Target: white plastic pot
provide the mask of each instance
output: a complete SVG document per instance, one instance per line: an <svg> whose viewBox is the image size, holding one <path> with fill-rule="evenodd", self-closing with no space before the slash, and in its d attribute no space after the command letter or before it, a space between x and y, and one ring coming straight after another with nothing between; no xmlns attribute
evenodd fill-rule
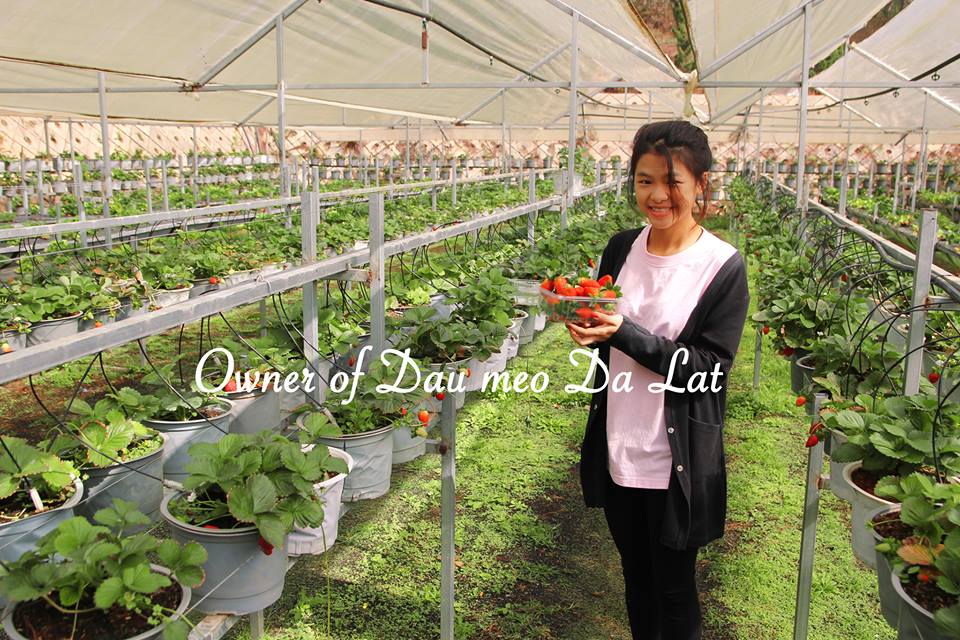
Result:
<svg viewBox="0 0 960 640"><path fill-rule="evenodd" d="M364 499L372 499L384 495L389 489L392 470L392 460L393 446L392 433L395 428L391 425L359 434L351 434L337 437L321 438L320 442L330 447L346 451L354 459L354 466L344 483L342 497L343 502L352 502ZM301 414L297 419L297 426L303 429L303 421L307 414Z"/></svg>
<svg viewBox="0 0 960 640"><path fill-rule="evenodd" d="M324 518L321 526L314 528L303 528L297 527L287 537L288 550L291 555L318 554L322 553L331 547L337 539L339 522L341 511L341 503L344 482L353 469L355 464L353 459L347 451L332 447L328 447L331 455L346 461L348 468L348 474L339 474L325 481L314 485L315 492L324 502L323 510Z"/></svg>
<svg viewBox="0 0 960 640"><path fill-rule="evenodd" d="M845 466L842 475L852 490L851 501L852 512L851 517L852 545L855 556L872 569L876 569L876 557L872 532L867 526L868 517L870 513L882 507L896 504L874 496L864 491L852 481L852 473L861 467L861 462L854 462Z"/></svg>

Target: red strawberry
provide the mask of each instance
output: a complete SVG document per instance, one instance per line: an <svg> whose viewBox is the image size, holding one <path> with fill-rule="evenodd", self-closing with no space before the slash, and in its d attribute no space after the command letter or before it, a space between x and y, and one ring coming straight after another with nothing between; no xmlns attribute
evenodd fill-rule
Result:
<svg viewBox="0 0 960 640"><path fill-rule="evenodd" d="M466 377L469 378L471 374L471 371L469 367L466 370Z"/></svg>
<svg viewBox="0 0 960 640"><path fill-rule="evenodd" d="M822 422L817 422L810 426L810 433L814 433L819 430L823 428L823 426L824 426Z"/></svg>
<svg viewBox="0 0 960 640"><path fill-rule="evenodd" d="M593 298L599 297L600 293L600 289L592 287L584 287L584 295Z"/></svg>
<svg viewBox="0 0 960 640"><path fill-rule="evenodd" d="M271 555L274 549L274 546L268 542L261 536L258 539L258 544L260 547L262 552L267 556Z"/></svg>
<svg viewBox="0 0 960 640"><path fill-rule="evenodd" d="M405 407L401 407L400 414L401 416L405 416L407 414L407 410Z"/></svg>
<svg viewBox="0 0 960 640"><path fill-rule="evenodd" d="M805 445L807 448L815 446L819 442L818 435L811 434L808 438Z"/></svg>
<svg viewBox="0 0 960 640"><path fill-rule="evenodd" d="M12 352L14 350L12 346L8 343L4 342L0 347L0 352L4 353L4 354Z"/></svg>
<svg viewBox="0 0 960 640"><path fill-rule="evenodd" d="M583 320L593 319L594 312L591 308L587 307L581 307L575 310L575 312L578 317Z"/></svg>
<svg viewBox="0 0 960 640"><path fill-rule="evenodd" d="M932 372L927 375L928 379L931 383L936 384L940 378L940 374L936 372Z"/></svg>
<svg viewBox="0 0 960 640"><path fill-rule="evenodd" d="M425 410L421 410L418 414L418 420L424 425L428 423L430 418L429 413Z"/></svg>
<svg viewBox="0 0 960 640"><path fill-rule="evenodd" d="M216 285L218 282L218 278L215 276L211 276L209 279L209 283L212 285Z"/></svg>
<svg viewBox="0 0 960 640"><path fill-rule="evenodd" d="M925 571L920 571L917 576L919 581L922 582L927 583L930 581L931 577L929 573Z"/></svg>
<svg viewBox="0 0 960 640"><path fill-rule="evenodd" d="M801 407L805 405L807 401L806 397L802 396L798 396L795 401L795 403L797 407Z"/></svg>
<svg viewBox="0 0 960 640"><path fill-rule="evenodd" d="M762 332L764 335L768 335L770 331L770 327L769 326L765 326L762 328Z"/></svg>
<svg viewBox="0 0 960 640"><path fill-rule="evenodd" d="M782 350L782 354L787 357L791 356L795 353L795 349L791 347L786 347Z"/></svg>
<svg viewBox="0 0 960 640"><path fill-rule="evenodd" d="M555 290L559 290L560 288L569 286L569 282L564 276L559 276L554 279L554 286Z"/></svg>
<svg viewBox="0 0 960 640"><path fill-rule="evenodd" d="M540 287L549 291L552 291L554 286L554 281L549 279L545 279L541 284Z"/></svg>
<svg viewBox="0 0 960 640"><path fill-rule="evenodd" d="M348 365L349 367L353 367L355 365L356 361L356 360L352 355L348 360Z"/></svg>
<svg viewBox="0 0 960 640"><path fill-rule="evenodd" d="M842 274L840 277L840 278L842 282L846 282L850 279L849 278L847 274Z"/></svg>
<svg viewBox="0 0 960 640"><path fill-rule="evenodd" d="M596 267L595 266L595 264L592 258L590 259L588 259L588 265L592 268Z"/></svg>
<svg viewBox="0 0 960 640"><path fill-rule="evenodd" d="M588 278L581 278L578 284L585 288L589 287L590 288L595 288L599 289L602 285L596 280Z"/></svg>
<svg viewBox="0 0 960 640"><path fill-rule="evenodd" d="M584 287L580 285L578 285L574 287L574 291L575 291L574 295L578 297L582 297L585 295L584 292Z"/></svg>
<svg viewBox="0 0 960 640"><path fill-rule="evenodd" d="M103 326L103 324L101 321L97 320L94 324L95 328L99 328Z"/></svg>
<svg viewBox="0 0 960 640"><path fill-rule="evenodd" d="M237 384L235 379L230 379L224 387L224 391L229 393L230 392L235 392L237 389Z"/></svg>
<svg viewBox="0 0 960 640"><path fill-rule="evenodd" d="M613 284L613 279L611 275L607 274L599 278L598 282L601 286L601 287Z"/></svg>
<svg viewBox="0 0 960 640"><path fill-rule="evenodd" d="M435 397L439 401L443 401L445 397L445 394L442 392L438 392Z"/></svg>
<svg viewBox="0 0 960 640"><path fill-rule="evenodd" d="M601 291L600 297L605 298L614 299L618 297L616 291L609 289Z"/></svg>
<svg viewBox="0 0 960 640"><path fill-rule="evenodd" d="M201 527L209 529L218 530L219 528L218 526L211 524L205 524Z"/></svg>

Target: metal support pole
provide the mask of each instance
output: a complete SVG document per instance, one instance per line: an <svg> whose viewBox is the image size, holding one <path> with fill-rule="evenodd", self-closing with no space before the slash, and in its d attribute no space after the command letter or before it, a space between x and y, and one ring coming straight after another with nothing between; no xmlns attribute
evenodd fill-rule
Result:
<svg viewBox="0 0 960 640"><path fill-rule="evenodd" d="M457 178L458 168L456 159L451 161L451 206L455 209L457 205Z"/></svg>
<svg viewBox="0 0 960 640"><path fill-rule="evenodd" d="M437 211L437 188L433 185L431 188L431 205L433 213ZM435 160L431 160L430 177L431 182L436 182L438 173L437 164Z"/></svg>
<svg viewBox="0 0 960 640"><path fill-rule="evenodd" d="M900 195L900 188L903 160L905 156L906 142L906 137L905 135L901 148L901 153L900 160L897 164L895 172L893 195L892 196L892 203L891 214L896 216Z"/></svg>
<svg viewBox="0 0 960 640"><path fill-rule="evenodd" d="M303 319L304 353L309 364L315 371L319 370L320 360L318 349L319 328L318 323L318 305L316 285L316 281L311 281L303 284ZM317 229L319 214L319 202L315 193L311 191L305 191L301 197L301 220L302 260L304 264L317 261ZM320 384L310 396L319 403L322 398Z"/></svg>
<svg viewBox="0 0 960 640"><path fill-rule="evenodd" d="M81 161L77 160L72 160L72 168L74 187L74 194L77 208L78 220L82 222L86 220L86 213L83 201L83 166ZM87 234L85 230L80 233L80 245L83 249L87 247Z"/></svg>
<svg viewBox="0 0 960 640"><path fill-rule="evenodd" d="M920 219L919 237L911 302L912 311L910 317L906 360L904 374L904 395L912 395L918 393L923 357L923 346L925 338L926 311L921 306L926 304L930 288L930 282L937 232L937 209L923 209Z"/></svg>
<svg viewBox="0 0 960 640"><path fill-rule="evenodd" d="M379 156L374 158L374 170L375 186L379 188L380 184L380 178L381 168Z"/></svg>
<svg viewBox="0 0 960 640"><path fill-rule="evenodd" d="M911 211L916 211L916 204L917 194L925 185L925 180L927 157L928 134L927 123L928 101L928 93L924 91L924 101L923 106L921 143L920 156L915 173L914 185L911 198Z"/></svg>
<svg viewBox="0 0 960 640"><path fill-rule="evenodd" d="M503 91L501 95L501 145L500 149L501 160L500 164L501 168L501 172L506 173L508 169L507 160L506 131L506 102L507 92Z"/></svg>
<svg viewBox="0 0 960 640"><path fill-rule="evenodd" d="M148 213L153 213L152 192L151 176L153 164L152 159L145 159L143 164L144 168L145 186L146 204Z"/></svg>
<svg viewBox="0 0 960 640"><path fill-rule="evenodd" d="M571 60L570 75L570 90L568 134L568 162L567 171L568 175L566 199L569 207L573 207L574 203L575 167L578 96L577 86L579 69L578 62L578 39L579 13L572 11L571 18L571 33L570 56Z"/></svg>
<svg viewBox="0 0 960 640"><path fill-rule="evenodd" d="M622 164L617 164L615 173L616 185L616 198L618 201L621 199L622 191Z"/></svg>
<svg viewBox="0 0 960 640"><path fill-rule="evenodd" d="M535 225L538 212L532 210L527 216L527 240L531 246L535 246ZM531 167L530 176L528 183L528 202L533 204L537 199L537 191L536 184L537 178L535 169Z"/></svg>
<svg viewBox="0 0 960 640"><path fill-rule="evenodd" d="M764 166L764 159L762 153L762 144L764 100L762 94L760 100L758 107L758 119L757 142L757 166L756 177L758 178L763 172Z"/></svg>
<svg viewBox="0 0 960 640"><path fill-rule="evenodd" d="M428 21L424 19L422 21L421 56L422 62L421 85L429 85L429 44ZM430 0L422 0L422 13L429 16L430 10ZM420 166L423 166L421 161Z"/></svg>
<svg viewBox="0 0 960 640"><path fill-rule="evenodd" d="M185 173L184 168L184 159L182 154L178 154L177 158L178 168L178 182L177 182L179 189L181 195L184 195L186 191L186 185L184 177ZM183 199L181 199L181 208L184 208Z"/></svg>
<svg viewBox="0 0 960 640"><path fill-rule="evenodd" d="M803 4L803 37L801 70L800 109L800 119L798 145L797 180L796 185L797 191L796 208L806 212L807 203L804 197L804 180L808 108L808 90L810 58L811 19L810 4Z"/></svg>
<svg viewBox="0 0 960 640"><path fill-rule="evenodd" d="M454 640L454 615L455 585L454 581L455 561L456 467L455 463L456 441L456 411L453 395L447 392L441 404L441 567L441 640Z"/></svg>
<svg viewBox="0 0 960 640"><path fill-rule="evenodd" d="M392 200L394 197L394 161L392 157L389 162L388 169L388 188L387 197Z"/></svg>
<svg viewBox="0 0 960 640"><path fill-rule="evenodd" d="M405 137L404 170L404 181L409 182L411 178L411 169L410 162L411 164L410 151L410 137L409 116L405 120Z"/></svg>
<svg viewBox="0 0 960 640"><path fill-rule="evenodd" d="M595 167L594 186L598 186L600 184L601 176L601 172L600 168L599 161L595 162ZM600 211L600 193L596 192L594 195L594 207L595 215L599 217Z"/></svg>
<svg viewBox="0 0 960 640"><path fill-rule="evenodd" d="M46 217L46 205L44 197L43 163L43 159L36 159L37 191L38 211L42 220Z"/></svg>
<svg viewBox="0 0 960 640"><path fill-rule="evenodd" d="M44 117L43 120L44 142L45 144L45 153L48 157L51 155L50 146L49 123L49 117Z"/></svg>
<svg viewBox="0 0 960 640"><path fill-rule="evenodd" d="M193 151L192 182L192 191L194 198L194 206L198 206L199 202L199 170L198 143L197 128L194 124L192 127Z"/></svg>
<svg viewBox="0 0 960 640"><path fill-rule="evenodd" d="M166 158L161 158L161 177L162 199L163 211L170 211L169 196L169 191L168 162Z"/></svg>
<svg viewBox="0 0 960 640"><path fill-rule="evenodd" d="M806 484L803 519L796 599L796 611L794 623L794 640L806 640L808 632L808 625L818 514L824 451L822 442L818 442L815 446L808 448L808 455ZM819 393L814 396L814 422L819 421L820 407L827 398L825 394Z"/></svg>
<svg viewBox="0 0 960 640"><path fill-rule="evenodd" d="M98 89L103 165L101 175L103 180L102 199L102 213L105 219L110 217L110 200L112 196L112 171L110 157L110 143L106 107L105 72L98 72ZM112 247L112 229L105 229L105 244L108 249Z"/></svg>
<svg viewBox="0 0 960 640"><path fill-rule="evenodd" d="M278 124L278 139L277 143L279 154L281 189L281 194L285 197L290 197L290 183L286 159L285 140L285 96L284 63L284 45L283 32L284 20L282 12L276 16L275 30L276 48L276 61L277 69L276 74L277 88ZM285 217L285 227L289 229L292 225L292 209L287 205Z"/></svg>
<svg viewBox="0 0 960 640"><path fill-rule="evenodd" d="M384 240L384 199L382 193L375 193L370 196L368 211L369 245L370 291L370 324L371 342L373 349L371 356L372 360L379 358L385 346L385 263Z"/></svg>
<svg viewBox="0 0 960 640"><path fill-rule="evenodd" d="M858 199L859 190L860 182L860 163L858 159L855 169L853 181L853 198L854 200Z"/></svg>

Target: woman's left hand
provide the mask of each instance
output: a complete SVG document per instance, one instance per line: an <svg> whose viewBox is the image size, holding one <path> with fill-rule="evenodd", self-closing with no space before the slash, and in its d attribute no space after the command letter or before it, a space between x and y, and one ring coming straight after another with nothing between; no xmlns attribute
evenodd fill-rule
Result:
<svg viewBox="0 0 960 640"><path fill-rule="evenodd" d="M570 323L565 323L574 342L581 346L585 346L606 341L618 331L623 321L623 316L618 313L609 313L601 311L594 311L593 319L596 324L591 327L585 327Z"/></svg>

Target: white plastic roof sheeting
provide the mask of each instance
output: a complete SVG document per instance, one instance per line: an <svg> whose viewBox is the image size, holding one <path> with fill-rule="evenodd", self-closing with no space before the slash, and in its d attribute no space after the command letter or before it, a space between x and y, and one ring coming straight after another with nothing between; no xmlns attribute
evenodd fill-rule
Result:
<svg viewBox="0 0 960 640"><path fill-rule="evenodd" d="M762 2L749 0L686 0L690 19L690 27L699 70L707 70L715 62L810 0L769 0ZM796 18L715 72L700 79L721 81L755 79L759 81L800 80L800 68L802 64L803 26L802 12L796 11ZM812 4L810 43L811 64L826 56L842 42L845 36L861 26L886 4L886 0L821 0ZM754 102L760 95L758 88L709 88L705 90L709 101L712 122L723 122Z"/></svg>
<svg viewBox="0 0 960 640"><path fill-rule="evenodd" d="M290 1L284 0L145 0L135 3L118 0L64 3L38 3L27 0L9 0L4 7L4 20L0 22L0 88L96 88L96 70L108 71L107 87L155 86L170 82L193 83L283 11L290 13L284 22L284 75L287 85L321 83L419 83L421 79L421 21L418 17L359 0ZM489 89L382 89L288 90L285 113L287 125L385 125L405 116L451 121L468 114L497 91ZM548 2L431 0L429 13L526 71L570 40L570 15ZM158 93L108 93L107 112L115 116L161 120L239 122L249 117L273 92L202 92L199 97ZM523 76L515 69L496 60L432 23L429 27L430 82L508 82ZM579 28L579 75L582 81L634 80L659 81L675 79L607 37L581 24ZM513 123L546 124L567 116L570 98L565 90L522 89L507 91L506 120ZM276 82L276 38L271 31L217 75L212 84L270 84ZM569 4L672 68L620 0L571 0ZM97 114L96 93L0 93L0 107L51 113ZM569 48L533 72L545 80L566 81L571 73ZM500 98L470 116L473 121L501 122ZM276 101L248 120L252 124L277 124ZM676 90L657 96L678 115L682 109L682 91ZM398 6L420 11L421 0L394 0Z"/></svg>
<svg viewBox="0 0 960 640"><path fill-rule="evenodd" d="M815 77L813 81L840 81L844 79L893 81L916 77L960 52L960 39L957 35L957 26L960 22L960 3L955 0L923 0L912 3L882 28L862 42L857 44L839 61ZM916 130L923 127L924 93L928 93L926 123L928 131L960 133L960 89L901 89L896 97L892 93L851 101L852 106L885 129ZM836 99L864 96L877 92L869 89L823 90ZM942 81L960 81L960 62L955 62L937 71Z"/></svg>

